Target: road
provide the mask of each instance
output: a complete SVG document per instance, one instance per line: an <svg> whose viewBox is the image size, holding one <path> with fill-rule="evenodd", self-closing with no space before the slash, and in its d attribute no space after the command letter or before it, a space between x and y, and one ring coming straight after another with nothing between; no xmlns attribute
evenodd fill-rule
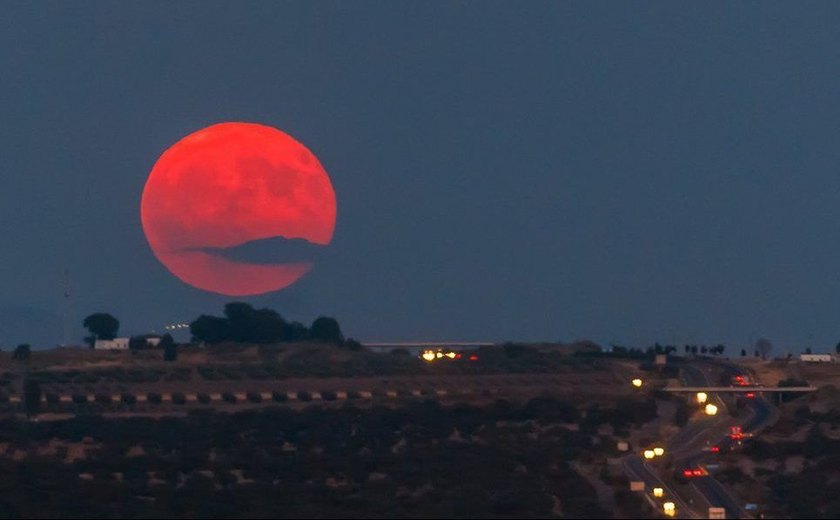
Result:
<svg viewBox="0 0 840 520"><path fill-rule="evenodd" d="M672 488L664 483L655 470L639 455L627 455L623 460L625 472L630 476L631 480L642 481L645 483L645 496L654 508L658 511L661 506L653 501L650 494L652 489L656 487L662 487L666 497L675 503L677 510L677 518L704 518L701 516L697 516L692 510Z"/></svg>
<svg viewBox="0 0 840 520"><path fill-rule="evenodd" d="M717 394L710 394L708 399L719 407L719 414L714 417L703 417L691 421L667 442L667 451L673 458L675 468L695 467L713 455L707 450L710 445L721 445L729 441L728 434L732 426L741 426L743 433L754 433L770 424L778 411L758 392L755 399L750 399L736 418L728 412L728 404ZM743 508L741 502L712 476L693 478L689 485L666 489L666 493L677 505L679 514L686 518L707 518L707 507L725 507L728 518L752 518ZM739 368L725 363L698 360L680 364L680 376L685 386L710 386L719 382L721 375L728 376L744 372ZM624 460L626 472L651 486L655 484L664 488L662 476L639 456L629 457Z"/></svg>
<svg viewBox="0 0 840 520"><path fill-rule="evenodd" d="M755 398L747 400L744 409L736 418L732 418L728 413L724 413L724 421L722 427L711 423L704 433L698 439L704 443L720 445L726 440L727 445L730 440L727 435L732 426L740 426L743 434L754 434L775 419L776 409L761 393L756 393ZM696 489L710 506L723 507L727 510L727 518L751 518L750 514L744 510L740 500L731 494L727 489L711 476L692 480L692 487ZM703 362L694 366L686 365L683 372L686 384L706 385L713 382L723 374L727 378L745 372L738 367L722 362ZM696 466L701 460L708 458L711 454L703 449L704 445L693 444L686 446L684 464ZM722 405L724 401L716 394L714 398ZM726 411L725 406L720 411Z"/></svg>

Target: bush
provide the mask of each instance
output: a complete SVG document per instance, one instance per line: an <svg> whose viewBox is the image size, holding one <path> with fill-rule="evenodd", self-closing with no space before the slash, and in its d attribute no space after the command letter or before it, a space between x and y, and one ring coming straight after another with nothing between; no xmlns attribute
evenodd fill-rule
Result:
<svg viewBox="0 0 840 520"><path fill-rule="evenodd" d="M328 391L322 391L321 394L323 400L330 401L335 401L337 398L337 393L334 391L326 390Z"/></svg>
<svg viewBox="0 0 840 520"><path fill-rule="evenodd" d="M82 404L87 403L87 396L84 394L73 394L72 397L72 402L76 404Z"/></svg>
<svg viewBox="0 0 840 520"><path fill-rule="evenodd" d="M56 405L60 403L60 396L56 394L52 393L47 393L45 397L48 404L52 405Z"/></svg>
<svg viewBox="0 0 840 520"><path fill-rule="evenodd" d="M233 393L229 392L224 392L221 397L226 402L231 404L235 404L237 402L237 398L236 397Z"/></svg>
<svg viewBox="0 0 840 520"><path fill-rule="evenodd" d="M257 404L262 402L262 396L257 392L247 392L246 397L249 402Z"/></svg>
<svg viewBox="0 0 840 520"><path fill-rule="evenodd" d="M288 400L288 396L286 392L277 391L273 391L275 392L272 392L272 399L277 402L285 402Z"/></svg>
<svg viewBox="0 0 840 520"><path fill-rule="evenodd" d="M212 400L210 395L206 393L198 393L197 396L197 401L202 404L209 404L213 401Z"/></svg>
<svg viewBox="0 0 840 520"><path fill-rule="evenodd" d="M298 400L304 402L308 402L312 400L312 396L309 392L305 391L298 391L297 396Z"/></svg>
<svg viewBox="0 0 840 520"><path fill-rule="evenodd" d="M149 392L151 393L148 393L147 398L148 402L154 404L161 404L162 400L162 398L161 394L153 392Z"/></svg>
<svg viewBox="0 0 840 520"><path fill-rule="evenodd" d="M129 405L135 405L137 400L135 395L134 394L126 393L122 393L121 395L121 399L122 403Z"/></svg>
<svg viewBox="0 0 840 520"><path fill-rule="evenodd" d="M110 394L96 394L95 397L95 401L100 404L106 405L110 405L112 402L112 398Z"/></svg>
<svg viewBox="0 0 840 520"><path fill-rule="evenodd" d="M180 405L184 405L186 402L186 397L184 393L180 392L174 392L172 395L172 402L175 404Z"/></svg>
<svg viewBox="0 0 840 520"><path fill-rule="evenodd" d="M348 391L347 394L347 398L350 399L359 399L362 397L361 396L360 392L356 391Z"/></svg>

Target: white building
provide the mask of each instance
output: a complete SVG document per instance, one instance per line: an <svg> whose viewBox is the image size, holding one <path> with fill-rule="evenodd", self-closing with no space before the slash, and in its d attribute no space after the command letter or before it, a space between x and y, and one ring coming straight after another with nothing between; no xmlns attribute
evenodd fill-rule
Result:
<svg viewBox="0 0 840 520"><path fill-rule="evenodd" d="M129 338L125 337L126 338L115 338L112 340L103 340L97 339L94 344L94 349L99 350L129 350Z"/></svg>
<svg viewBox="0 0 840 520"><path fill-rule="evenodd" d="M829 363L833 362L833 356L830 354L800 354L800 361L804 362Z"/></svg>

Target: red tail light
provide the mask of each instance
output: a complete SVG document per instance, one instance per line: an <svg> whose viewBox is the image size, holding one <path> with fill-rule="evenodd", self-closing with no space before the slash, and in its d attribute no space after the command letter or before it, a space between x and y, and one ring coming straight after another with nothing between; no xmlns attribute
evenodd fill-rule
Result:
<svg viewBox="0 0 840 520"><path fill-rule="evenodd" d="M686 477L691 477L693 473L692 471L693 470L687 469L683 471L683 475Z"/></svg>
<svg viewBox="0 0 840 520"><path fill-rule="evenodd" d="M470 355L469 358L470 361L476 361L478 360L478 356L476 355Z"/></svg>
<svg viewBox="0 0 840 520"><path fill-rule="evenodd" d="M711 452L718 453L720 450L721 449L717 446L712 446L710 449Z"/></svg>
<svg viewBox="0 0 840 520"><path fill-rule="evenodd" d="M455 359L460 359L462 358L462 354L458 353L455 355Z"/></svg>
<svg viewBox="0 0 840 520"><path fill-rule="evenodd" d="M751 399L755 398L755 394L751 392L750 392L746 394L747 399L748 398Z"/></svg>

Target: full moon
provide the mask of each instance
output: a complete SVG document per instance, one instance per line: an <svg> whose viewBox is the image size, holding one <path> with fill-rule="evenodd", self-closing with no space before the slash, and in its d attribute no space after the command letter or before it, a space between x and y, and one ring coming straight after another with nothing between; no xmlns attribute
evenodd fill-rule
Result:
<svg viewBox="0 0 840 520"><path fill-rule="evenodd" d="M155 256L172 274L189 285L207 291L230 296L256 295L279 290L293 284L312 268L314 260L298 250L313 251L331 243L336 219L336 197L328 175L316 157L306 147L280 130L259 124L232 122L213 125L186 136L164 152L151 170L142 195L141 218L144 233ZM274 261L255 261L238 257L238 252L261 248L265 252L267 243L271 253L293 248L298 256Z"/></svg>

